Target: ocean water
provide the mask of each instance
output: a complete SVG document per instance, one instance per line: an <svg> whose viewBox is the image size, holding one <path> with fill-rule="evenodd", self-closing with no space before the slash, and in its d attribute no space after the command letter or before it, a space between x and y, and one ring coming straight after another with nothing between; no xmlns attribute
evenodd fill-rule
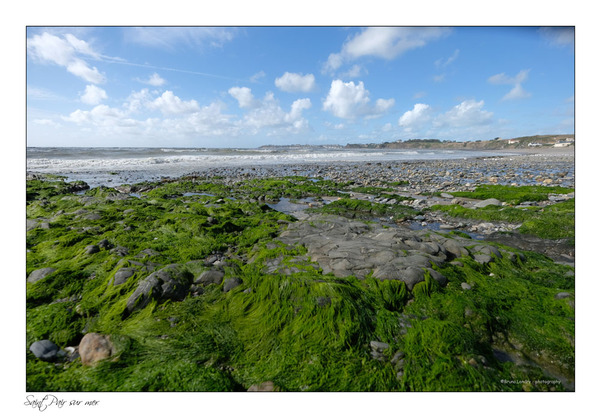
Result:
<svg viewBox="0 0 600 418"><path fill-rule="evenodd" d="M181 148L107 148L27 147L27 171L35 173L57 174L66 176L68 181L77 180L84 180L92 187L103 185L133 184L143 181L153 181L166 177L178 177L193 173L201 173L210 170L236 167L241 168L253 168L265 166L374 162L445 159L459 159L492 156L492 152L459 150L431 150L352 149L339 147L312 147L293 146L251 149Z"/></svg>

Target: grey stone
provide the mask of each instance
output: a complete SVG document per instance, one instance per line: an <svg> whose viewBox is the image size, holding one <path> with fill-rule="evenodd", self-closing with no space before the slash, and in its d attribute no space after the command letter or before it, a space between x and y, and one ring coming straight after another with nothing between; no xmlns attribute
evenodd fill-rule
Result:
<svg viewBox="0 0 600 418"><path fill-rule="evenodd" d="M136 289L127 301L126 309L130 313L134 311L142 309L153 299L159 301L170 300L183 300L189 291L191 284L192 274L187 270L176 264L171 264L151 274L139 283Z"/></svg>
<svg viewBox="0 0 600 418"><path fill-rule="evenodd" d="M99 252L100 251L100 247L96 245L89 245L85 247L86 254L91 255Z"/></svg>
<svg viewBox="0 0 600 418"><path fill-rule="evenodd" d="M475 254L473 255L473 259L477 262L481 264L486 264L490 263L493 260L491 256L487 254L483 254L479 253L480 254Z"/></svg>
<svg viewBox="0 0 600 418"><path fill-rule="evenodd" d="M401 279L407 286L408 290L412 290L415 285L420 282L424 281L424 272L421 268L413 267L409 267L401 272Z"/></svg>
<svg viewBox="0 0 600 418"><path fill-rule="evenodd" d="M30 274L27 279L28 284L29 283L34 283L40 280L41 280L52 273L56 271L56 269L51 267L47 267L45 268L37 269L30 273Z"/></svg>
<svg viewBox="0 0 600 418"><path fill-rule="evenodd" d="M241 279L237 277L232 277L225 280L223 284L223 292L228 292L234 288L239 286L243 283Z"/></svg>
<svg viewBox="0 0 600 418"><path fill-rule="evenodd" d="M205 286L211 284L220 284L224 277L224 272L220 270L209 270L200 274L200 276L194 280L194 284L204 285Z"/></svg>
<svg viewBox="0 0 600 418"><path fill-rule="evenodd" d="M104 249L108 249L112 248L112 246L108 240L104 239L97 244L100 248Z"/></svg>
<svg viewBox="0 0 600 418"><path fill-rule="evenodd" d="M464 290L470 290L472 289L471 285L470 285L467 283L463 282L462 284L461 282L461 288Z"/></svg>
<svg viewBox="0 0 600 418"><path fill-rule="evenodd" d="M49 340L41 340L33 343L30 347L30 351L38 358L45 361L51 361L57 358L59 354L60 350L56 344Z"/></svg>
<svg viewBox="0 0 600 418"><path fill-rule="evenodd" d="M370 345L372 349L378 352L381 352L389 348L389 344L383 342L377 341L370 341Z"/></svg>
<svg viewBox="0 0 600 418"><path fill-rule="evenodd" d="M496 206L501 206L502 202L497 199L493 198L491 198L475 203L474 206L476 208L484 208L491 205Z"/></svg>
<svg viewBox="0 0 600 418"><path fill-rule="evenodd" d="M115 273L114 278L113 285L115 286L120 285L124 283L131 277L134 275L136 270L133 268L129 268L125 267L120 269Z"/></svg>
<svg viewBox="0 0 600 418"><path fill-rule="evenodd" d="M555 295L555 299L563 299L572 297L572 295L570 293L566 292L561 292Z"/></svg>

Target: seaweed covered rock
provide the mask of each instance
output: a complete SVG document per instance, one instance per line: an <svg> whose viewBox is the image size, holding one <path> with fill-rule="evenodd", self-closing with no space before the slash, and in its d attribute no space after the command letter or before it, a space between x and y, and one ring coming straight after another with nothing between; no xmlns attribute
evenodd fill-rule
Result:
<svg viewBox="0 0 600 418"><path fill-rule="evenodd" d="M162 302L169 299L176 300L183 300L187 294L191 285L192 275L189 271L177 264L171 264L151 274L140 282L137 288L129 298L126 307L126 312L131 313L137 310L144 309L152 299Z"/></svg>

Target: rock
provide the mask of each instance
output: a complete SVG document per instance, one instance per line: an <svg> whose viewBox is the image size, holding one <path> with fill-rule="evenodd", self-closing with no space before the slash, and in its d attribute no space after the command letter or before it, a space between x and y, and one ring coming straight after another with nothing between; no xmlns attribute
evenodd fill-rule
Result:
<svg viewBox="0 0 600 418"><path fill-rule="evenodd" d="M91 214L84 216L84 219L89 220L98 220L102 219L102 216L99 214L95 213L91 213Z"/></svg>
<svg viewBox="0 0 600 418"><path fill-rule="evenodd" d="M453 199L454 197L454 196L448 193L441 193L441 197L449 199Z"/></svg>
<svg viewBox="0 0 600 418"><path fill-rule="evenodd" d="M243 283L241 279L237 277L233 277L225 280L223 284L223 292L227 293L228 292L234 288L242 284Z"/></svg>
<svg viewBox="0 0 600 418"><path fill-rule="evenodd" d="M484 208L491 205L496 206L500 206L503 204L499 200L494 198L490 198L476 203L474 205L475 208Z"/></svg>
<svg viewBox="0 0 600 418"><path fill-rule="evenodd" d="M105 336L97 333L87 333L81 340L78 351L83 365L93 365L102 360L109 358L113 354L114 348L109 336Z"/></svg>
<svg viewBox="0 0 600 418"><path fill-rule="evenodd" d="M99 252L100 251L100 247L96 245L89 245L85 247L85 250L86 254L91 255Z"/></svg>
<svg viewBox="0 0 600 418"><path fill-rule="evenodd" d="M220 284L222 281L224 276L224 272L220 270L209 270L202 273L199 277L194 280L194 284L197 284L206 286L210 284Z"/></svg>
<svg viewBox="0 0 600 418"><path fill-rule="evenodd" d="M389 348L389 344L383 342L377 341L370 341L370 347L376 351L381 352Z"/></svg>
<svg viewBox="0 0 600 418"><path fill-rule="evenodd" d="M473 259L480 264L486 264L490 263L493 259L490 255L486 254L484 254L478 253L480 254L475 254L473 255Z"/></svg>
<svg viewBox="0 0 600 418"><path fill-rule="evenodd" d="M108 240L104 239L97 244L98 246L99 247L103 249L108 249L112 248L112 246Z"/></svg>
<svg viewBox="0 0 600 418"><path fill-rule="evenodd" d="M464 290L470 290L472 289L471 285L470 285L467 283L463 282L462 284L461 282L461 288Z"/></svg>
<svg viewBox="0 0 600 418"><path fill-rule="evenodd" d="M192 274L187 270L176 264L171 264L151 274L139 283L138 287L129 298L126 305L126 309L128 313L142 309L153 299L160 302L168 299L175 300L183 300L187 294L191 285Z"/></svg>
<svg viewBox="0 0 600 418"><path fill-rule="evenodd" d="M30 274L27 279L28 284L29 283L34 283L40 280L41 280L52 273L56 271L56 268L47 267L45 268L37 269L30 273Z"/></svg>
<svg viewBox="0 0 600 418"><path fill-rule="evenodd" d="M135 274L136 270L133 268L129 268L125 267L120 269L115 273L114 277L113 286L117 286L122 284L124 283L131 277Z"/></svg>
<svg viewBox="0 0 600 418"><path fill-rule="evenodd" d="M56 344L49 340L42 340L34 342L30 347L30 350L35 356L41 360L46 361L51 361L55 359L59 356L60 349Z"/></svg>
<svg viewBox="0 0 600 418"><path fill-rule="evenodd" d="M405 357L405 353L403 351L399 351L395 353L390 362L395 365L399 363L399 361L403 359Z"/></svg>
<svg viewBox="0 0 600 418"><path fill-rule="evenodd" d="M274 384L272 381L266 381L261 383L250 386L247 391L250 392L270 392L277 391L278 389Z"/></svg>
<svg viewBox="0 0 600 418"><path fill-rule="evenodd" d="M570 293L566 292L561 292L555 295L555 299L559 299L558 300L572 297L572 295Z"/></svg>

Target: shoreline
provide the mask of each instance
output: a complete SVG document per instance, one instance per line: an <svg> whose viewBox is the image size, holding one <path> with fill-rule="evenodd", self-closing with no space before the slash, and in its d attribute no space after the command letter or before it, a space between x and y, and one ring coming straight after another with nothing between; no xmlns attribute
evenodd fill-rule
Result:
<svg viewBox="0 0 600 418"><path fill-rule="evenodd" d="M172 180L189 177L226 178L233 182L256 178L298 176L329 179L338 181L351 179L365 186L377 184L378 181L402 181L407 179L425 186L435 186L441 183L451 183L457 187L468 187L490 178L492 183L507 184L536 184L536 178L542 182L549 179L554 183L558 180L553 172L558 170L566 179L568 187L574 186L574 147L562 148L510 149L489 150L486 156L428 159L352 161L286 162L218 166L201 167L196 170L178 167L157 166L152 168L121 170L116 169L94 170L65 170L61 172L57 170L27 170L28 176L49 174L65 176L67 181L81 180L89 184L92 188L100 186L116 187L121 185ZM474 171L480 173L472 176L464 174ZM418 179L419 173L424 178ZM508 171L509 175L503 175Z"/></svg>

